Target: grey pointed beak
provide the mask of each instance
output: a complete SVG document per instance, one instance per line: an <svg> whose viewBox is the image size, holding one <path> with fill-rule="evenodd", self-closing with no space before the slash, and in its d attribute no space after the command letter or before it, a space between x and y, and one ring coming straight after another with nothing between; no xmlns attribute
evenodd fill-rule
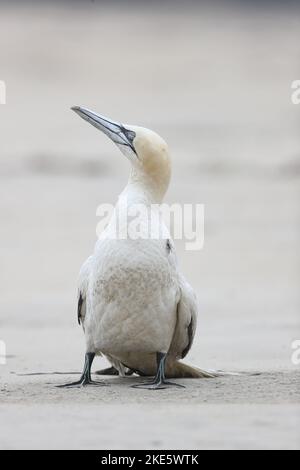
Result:
<svg viewBox="0 0 300 470"><path fill-rule="evenodd" d="M77 106L70 108L77 113L81 117L88 122L108 136L113 142L119 146L124 154L126 149L123 147L127 147L137 155L133 143L133 141L136 135L134 131L128 129L123 125L110 119L96 113L88 109Z"/></svg>

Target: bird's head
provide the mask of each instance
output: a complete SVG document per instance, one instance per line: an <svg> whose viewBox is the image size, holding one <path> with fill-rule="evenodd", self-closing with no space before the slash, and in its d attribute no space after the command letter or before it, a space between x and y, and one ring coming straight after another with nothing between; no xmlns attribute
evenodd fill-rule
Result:
<svg viewBox="0 0 300 470"><path fill-rule="evenodd" d="M132 168L131 178L136 181L148 185L156 194L157 198L162 200L169 184L171 173L171 162L167 144L158 134L146 128L118 123L85 108L76 106L72 108L78 115L100 130L110 138L119 148L124 155L130 160Z"/></svg>

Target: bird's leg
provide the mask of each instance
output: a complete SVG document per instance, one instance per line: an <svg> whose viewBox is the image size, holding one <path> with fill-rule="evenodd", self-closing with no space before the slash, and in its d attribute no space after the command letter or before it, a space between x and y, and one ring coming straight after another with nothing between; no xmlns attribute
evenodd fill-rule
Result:
<svg viewBox="0 0 300 470"><path fill-rule="evenodd" d="M74 387L95 386L101 386L106 385L105 383L98 381L93 381L91 377L91 368L93 361L95 357L95 353L86 353L85 357L85 361L84 368L82 375L79 381L74 382L62 385L59 385L58 388Z"/></svg>
<svg viewBox="0 0 300 470"><path fill-rule="evenodd" d="M151 390L164 389L172 387L185 388L183 385L181 385L171 382L166 381L165 374L165 363L167 356L167 354L163 353L157 353L157 372L156 376L152 382L143 383L135 385L131 387Z"/></svg>

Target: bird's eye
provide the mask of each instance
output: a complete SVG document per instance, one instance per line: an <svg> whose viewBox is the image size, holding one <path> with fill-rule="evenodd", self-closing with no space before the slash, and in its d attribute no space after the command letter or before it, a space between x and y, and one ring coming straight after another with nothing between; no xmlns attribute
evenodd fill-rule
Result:
<svg viewBox="0 0 300 470"><path fill-rule="evenodd" d="M130 130L126 130L125 134L126 134L127 139L132 143L135 137L136 137L136 133L135 132Z"/></svg>

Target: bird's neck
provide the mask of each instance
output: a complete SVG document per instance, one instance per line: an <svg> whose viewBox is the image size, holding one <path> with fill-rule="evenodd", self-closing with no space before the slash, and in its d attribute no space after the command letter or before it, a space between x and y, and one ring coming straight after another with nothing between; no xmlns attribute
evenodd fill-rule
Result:
<svg viewBox="0 0 300 470"><path fill-rule="evenodd" d="M119 206L126 202L128 206L141 204L144 205L149 206L153 204L160 204L162 201L158 199L151 189L151 188L147 187L139 182L135 182L129 181L127 185L122 192L119 197Z"/></svg>
<svg viewBox="0 0 300 470"><path fill-rule="evenodd" d="M161 204L163 200L168 187L169 181L161 181L146 174L142 172L132 169L129 178L128 183L121 195L122 197L126 197L129 204L144 204L148 205L153 204Z"/></svg>

